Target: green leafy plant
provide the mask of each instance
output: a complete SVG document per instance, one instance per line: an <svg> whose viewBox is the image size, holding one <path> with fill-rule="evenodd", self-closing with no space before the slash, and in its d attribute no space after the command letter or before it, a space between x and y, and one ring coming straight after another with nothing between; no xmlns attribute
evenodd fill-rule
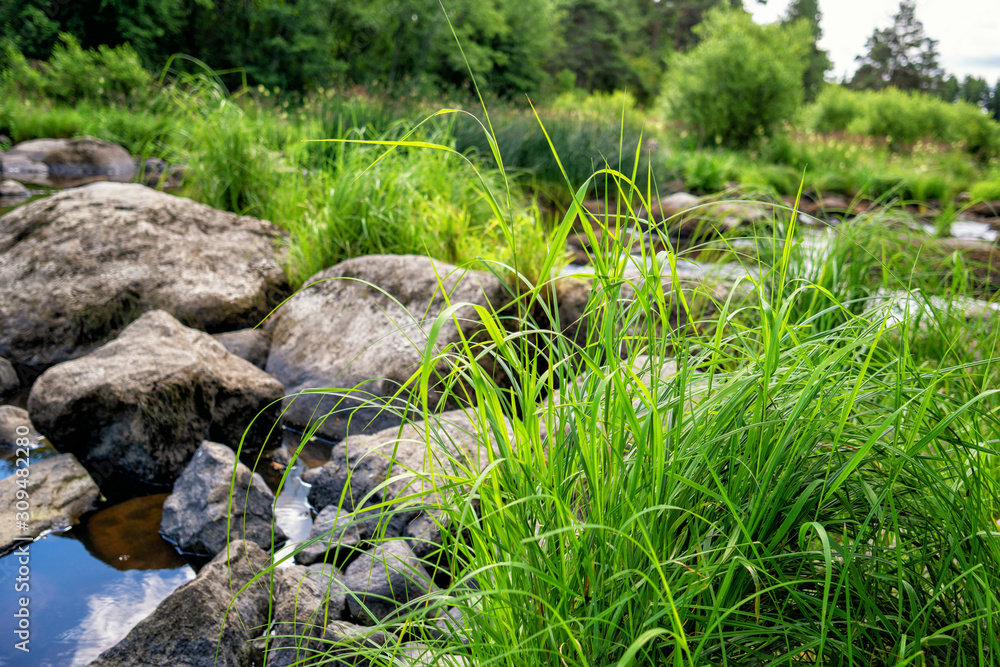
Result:
<svg viewBox="0 0 1000 667"><path fill-rule="evenodd" d="M800 107L803 95L802 79L805 66L805 54L811 41L810 27L803 21L787 26L758 26L745 12L714 10L696 30L702 38L701 43L689 52L675 57L666 75L664 91L667 118L678 123L695 138L699 145L719 145L734 148L746 148L775 133L785 121L790 120Z"/></svg>

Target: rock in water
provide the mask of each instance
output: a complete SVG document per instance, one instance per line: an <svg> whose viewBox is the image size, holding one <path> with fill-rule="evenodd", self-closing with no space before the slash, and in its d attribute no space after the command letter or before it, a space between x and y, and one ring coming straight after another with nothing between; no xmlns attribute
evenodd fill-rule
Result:
<svg viewBox="0 0 1000 667"><path fill-rule="evenodd" d="M362 540L358 525L358 521L354 514L331 503L325 507L317 516L311 529L308 540L317 540L301 548L295 557L297 563L308 565L326 560L330 553L338 554L341 550L345 552L353 551Z"/></svg>
<svg viewBox="0 0 1000 667"><path fill-rule="evenodd" d="M0 197L12 197L25 198L29 196L30 194L29 190L22 184L17 181L8 179L0 181Z"/></svg>
<svg viewBox="0 0 1000 667"><path fill-rule="evenodd" d="M0 405L0 448L12 449L17 447L20 439L20 446L27 447L33 449L39 445L40 436L34 428L30 421L29 414L22 408L10 405Z"/></svg>
<svg viewBox="0 0 1000 667"><path fill-rule="evenodd" d="M347 441L334 447L329 461L310 475L309 502L320 511L329 506L342 507L347 512L360 510L372 503L390 503L408 497L413 505L434 506L439 500L437 490L439 485L454 486L456 474L472 479L489 463L489 454L481 444L476 426L462 410L454 410L432 417L428 436L427 422L421 421L407 424L401 428L393 427L372 435L351 436ZM400 527L401 532L415 515L415 511L408 514ZM406 509L390 505L386 508L393 512ZM391 481L386 484L391 465Z"/></svg>
<svg viewBox="0 0 1000 667"><path fill-rule="evenodd" d="M284 384L290 394L309 388L356 389L319 428L318 434L338 441L347 434L349 420L351 432L374 432L400 422L398 405L379 413L386 401L419 368L429 332L436 317L447 307L445 293L450 304L464 302L497 309L507 301L504 286L493 276L484 272L467 271L423 257L375 255L351 259L319 273L308 279L307 286L278 310L266 369ZM333 410L340 398L313 394L289 398L285 420L301 427ZM482 326L473 308L463 308L456 315L466 336L471 336ZM460 340L458 327L449 322L442 327L435 348L437 353ZM430 397L432 406L438 402L440 395L432 390ZM370 404L363 406L362 394L371 397Z"/></svg>
<svg viewBox="0 0 1000 667"><path fill-rule="evenodd" d="M101 345L145 311L162 308L186 324L211 332L232 330L257 324L289 290L276 250L283 233L270 223L224 212L139 185L104 182L67 190L21 207L0 218L0 356L40 371L56 363L82 355Z"/></svg>
<svg viewBox="0 0 1000 667"><path fill-rule="evenodd" d="M0 554L10 549L20 540L34 538L49 530L65 529L73 525L81 515L92 507L99 497L99 489L87 472L70 453L31 463L27 468L19 468L29 472L24 476L15 474L0 481L0 507L5 507L10 519L0 522ZM29 507L26 525L20 527L16 521L19 501L27 503ZM18 491L26 491L29 497L27 501L18 496Z"/></svg>
<svg viewBox="0 0 1000 667"><path fill-rule="evenodd" d="M184 326L164 311L153 311L141 316L112 341L87 356L52 367L38 378L29 397L28 409L35 427L61 450L76 453L83 464L94 469L113 468L150 483L165 484L175 480L203 440L210 440L238 448L243 437L243 457L252 462L261 449L280 444L280 429L275 427L284 390L278 381L250 363L228 352L208 334Z"/></svg>
<svg viewBox="0 0 1000 667"><path fill-rule="evenodd" d="M270 579L266 574L241 593L240 589L268 567L269 559L266 553L251 542L237 541L221 552L201 570L196 578L180 587L163 601L150 616L139 622L121 642L104 652L89 665L98 667L240 667L245 643L265 632L268 621L268 610L272 600Z"/></svg>
<svg viewBox="0 0 1000 667"><path fill-rule="evenodd" d="M164 502L161 526L161 533L186 553L213 556L223 550L227 543L235 539L247 540L269 550L273 541L277 546L287 538L277 525L272 529L274 496L259 474L254 473L244 464L238 463L234 451L221 444L205 441L199 448L175 484L173 492Z"/></svg>
<svg viewBox="0 0 1000 667"><path fill-rule="evenodd" d="M91 177L102 177L117 181L130 181L136 173L136 167L132 158L122 146L106 141L87 136L67 139L35 139L16 144L8 151L0 154L0 170L5 174L14 175L44 184L49 184L43 177L62 179L75 179Z"/></svg>

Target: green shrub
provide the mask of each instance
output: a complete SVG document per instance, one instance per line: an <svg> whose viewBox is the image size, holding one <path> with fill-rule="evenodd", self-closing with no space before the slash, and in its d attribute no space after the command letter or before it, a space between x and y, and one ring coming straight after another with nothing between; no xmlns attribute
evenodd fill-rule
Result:
<svg viewBox="0 0 1000 667"><path fill-rule="evenodd" d="M922 140L936 141L960 148L969 153L985 156L996 155L1000 150L1000 124L994 121L977 106L964 102L951 103L919 92L906 92L893 88L877 91L852 91L840 86L831 86L826 88L813 105L806 109L803 115L808 128L818 132L847 132L864 136L886 138L892 147L908 149Z"/></svg>
<svg viewBox="0 0 1000 667"><path fill-rule="evenodd" d="M31 67L13 45L8 43L4 49L3 74L4 90L35 96L43 96L58 102L73 103L85 100L104 103L136 103L146 101L150 95L152 76L144 69L135 51L128 44L112 48L102 45L96 50L84 50L74 36L61 32L60 43L56 44L48 61Z"/></svg>
<svg viewBox="0 0 1000 667"><path fill-rule="evenodd" d="M743 12L714 10L697 29L702 38L701 43L689 52L675 57L667 74L665 85L665 100L668 118L679 123L696 137L698 143L739 148L748 147L771 135L799 109L803 95L802 80L809 37L808 26L798 23L791 26L761 26L754 23L750 15Z"/></svg>
<svg viewBox="0 0 1000 667"><path fill-rule="evenodd" d="M1000 178L996 178L991 180L986 180L975 183L970 190L971 199L974 201L995 201L1000 200Z"/></svg>
<svg viewBox="0 0 1000 667"><path fill-rule="evenodd" d="M677 173L684 182L687 189L697 193L715 193L726 189L731 181L735 181L740 175L741 169L745 163L739 154L723 151L712 152L706 151L684 152L677 151L668 155L665 162L667 170L672 173Z"/></svg>
<svg viewBox="0 0 1000 667"><path fill-rule="evenodd" d="M827 133L845 131L855 119L863 113L863 104L859 94L841 85L826 85L818 96L815 102L807 107L803 114L806 126L818 132Z"/></svg>

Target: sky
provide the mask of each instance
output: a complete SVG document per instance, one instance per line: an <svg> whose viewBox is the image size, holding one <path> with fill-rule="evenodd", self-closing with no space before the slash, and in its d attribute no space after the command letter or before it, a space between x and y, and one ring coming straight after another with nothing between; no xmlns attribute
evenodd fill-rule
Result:
<svg viewBox="0 0 1000 667"><path fill-rule="evenodd" d="M938 40L939 63L946 71L962 78L967 75L982 77L993 83L1000 79L1000 0L916 0L916 16L923 23L926 36ZM824 34L819 46L828 52L835 65L827 76L839 80L856 69L854 58L864 52L866 42L876 28L884 28L892 25L892 17L898 9L899 0L820 0L820 8L823 14L821 25ZM757 23L766 23L776 20L784 14L790 0L768 0L766 5L761 5L755 0L745 0L745 6L752 12Z"/></svg>

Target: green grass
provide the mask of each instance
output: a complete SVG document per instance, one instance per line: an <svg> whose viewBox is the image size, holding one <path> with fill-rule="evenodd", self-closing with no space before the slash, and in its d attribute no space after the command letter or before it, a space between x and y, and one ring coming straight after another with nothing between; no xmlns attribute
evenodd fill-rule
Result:
<svg viewBox="0 0 1000 667"><path fill-rule="evenodd" d="M621 250L630 244L612 216L597 221L608 244L595 243L594 276L583 338L571 341L555 330L551 284L544 278L521 296L516 313L480 312L489 335L449 350L456 364L447 380L472 420L490 465L482 469L456 457L435 479L437 500L416 492L402 499L403 507L433 507L441 512L445 544L428 565L446 570L452 585L405 608L401 616L375 627L428 642L432 664L453 664L460 657L478 665L981 665L1000 653L998 581L1000 574L996 445L1000 431L995 353L999 332L989 319L967 321L968 274L951 267L934 271L919 264L920 254L879 222L889 208L841 227L829 243L816 245L797 232L793 219L755 238L757 278L746 277L727 292L710 287L694 295L673 278L677 252L648 254L649 266L638 275L626 273ZM431 636L428 616L449 606L466 621L462 631L440 640ZM577 213L572 211L554 233L546 265L552 265ZM375 664L390 665L401 644L360 651ZM420 396L424 383L436 381L432 358L405 390ZM621 189L608 204L640 203L618 173ZM484 369L483 358L497 360L505 375L500 381ZM895 308L886 299L901 290ZM669 360L677 369L657 372Z"/></svg>

